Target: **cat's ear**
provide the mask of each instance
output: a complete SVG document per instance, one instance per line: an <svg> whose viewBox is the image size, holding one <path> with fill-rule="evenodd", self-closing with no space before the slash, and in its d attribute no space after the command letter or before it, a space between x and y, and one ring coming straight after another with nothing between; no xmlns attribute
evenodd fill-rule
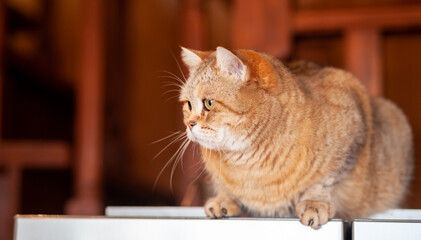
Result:
<svg viewBox="0 0 421 240"><path fill-rule="evenodd" d="M280 89L280 73L282 73L284 79L289 76L286 70L280 70L281 68L280 66L278 70L276 70L271 62L267 58L260 54L254 51L250 50L238 50L237 54L238 53L245 62L249 63L250 71L254 76L253 80L258 82L261 87L269 92L275 93L279 93Z"/></svg>
<svg viewBox="0 0 421 240"><path fill-rule="evenodd" d="M183 61L186 66L190 69L196 68L202 61L205 56L204 57L205 52L198 51L196 50L192 50L182 47L181 48L181 56Z"/></svg>
<svg viewBox="0 0 421 240"><path fill-rule="evenodd" d="M233 76L239 79L244 82L246 79L247 66L236 56L233 53L226 49L222 47L217 47L216 54L216 59L217 65L222 72L230 76Z"/></svg>

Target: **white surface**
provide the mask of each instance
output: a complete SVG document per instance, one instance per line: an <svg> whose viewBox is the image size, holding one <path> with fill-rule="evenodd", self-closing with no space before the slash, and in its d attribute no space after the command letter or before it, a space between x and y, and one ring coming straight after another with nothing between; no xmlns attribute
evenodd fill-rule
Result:
<svg viewBox="0 0 421 240"><path fill-rule="evenodd" d="M207 218L203 207L170 207L164 206L160 207L142 206L130 207L110 206L106 208L105 213L106 216L121 217L154 217L197 218ZM421 220L421 210L415 209L393 209L384 212L372 215L364 219L394 220Z"/></svg>
<svg viewBox="0 0 421 240"><path fill-rule="evenodd" d="M232 240L239 239L245 240L250 239L257 240L270 239L306 239L317 240L342 239L343 235L343 226L341 221L335 220L331 221L327 224L317 231L302 225L298 220L284 219L227 219L221 220L199 219L155 219L133 218L89 217L35 216L26 216L22 215L16 217L15 224L15 240L82 240L87 239L92 240L99 239L104 240L159 239L205 240L226 239Z"/></svg>
<svg viewBox="0 0 421 240"><path fill-rule="evenodd" d="M121 207L111 206L107 207L105 212L106 216L121 217L166 217L187 218L207 218L203 207Z"/></svg>
<svg viewBox="0 0 421 240"><path fill-rule="evenodd" d="M378 239L387 240L421 240L421 221L415 222L405 222L373 221L363 221L357 220L353 222L353 240L374 240Z"/></svg>
<svg viewBox="0 0 421 240"><path fill-rule="evenodd" d="M388 239L411 240L421 240L421 210L405 209L394 209L373 215L365 219L358 219L353 222L353 239L356 240Z"/></svg>
<svg viewBox="0 0 421 240"><path fill-rule="evenodd" d="M15 222L15 240L40 239L47 240L94 239L116 239L120 240L141 239L206 239L228 239L232 240L237 239L309 239L313 240L322 239L344 239L343 232L343 222L339 220L332 220L317 231L302 225L298 219L264 219L236 218L217 220L206 219L203 207L107 207L106 212L109 217L90 217L26 215L17 216ZM358 219L353 222L352 239L356 240L381 239L397 239L401 240L412 239L421 240L421 210L395 209L371 216L366 219Z"/></svg>
<svg viewBox="0 0 421 240"><path fill-rule="evenodd" d="M367 219L371 219L398 220L421 220L421 210L417 209L393 209L384 212L372 215Z"/></svg>

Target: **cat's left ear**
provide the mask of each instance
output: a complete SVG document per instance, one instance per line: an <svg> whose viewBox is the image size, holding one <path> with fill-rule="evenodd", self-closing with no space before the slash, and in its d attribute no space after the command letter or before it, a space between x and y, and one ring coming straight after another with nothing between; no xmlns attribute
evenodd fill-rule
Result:
<svg viewBox="0 0 421 240"><path fill-rule="evenodd" d="M247 66L241 61L238 57L228 50L222 47L217 47L216 54L216 59L217 65L222 72L230 76L233 76L239 79L244 82L246 81Z"/></svg>
<svg viewBox="0 0 421 240"><path fill-rule="evenodd" d="M182 47L181 48L181 56L184 63L189 69L193 69L197 67L205 58L209 57L209 56L211 53L207 51L202 51L194 50Z"/></svg>

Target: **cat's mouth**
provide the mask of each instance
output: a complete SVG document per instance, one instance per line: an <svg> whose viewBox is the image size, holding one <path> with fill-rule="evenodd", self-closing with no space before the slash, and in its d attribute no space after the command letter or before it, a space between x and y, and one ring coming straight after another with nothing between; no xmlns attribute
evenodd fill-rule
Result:
<svg viewBox="0 0 421 240"><path fill-rule="evenodd" d="M187 127L186 132L187 132L187 136L191 141L196 142L202 146L203 147L210 149L216 149L220 148L218 142L218 135L219 135L217 131L209 127L197 126L195 126L192 128Z"/></svg>
<svg viewBox="0 0 421 240"><path fill-rule="evenodd" d="M199 144L203 147L214 150L233 151L237 152L238 151L243 151L249 147L250 143L243 137L232 134L230 132L228 129L222 128L216 130L208 127L196 126L192 128L187 127L186 131L187 135L190 140Z"/></svg>

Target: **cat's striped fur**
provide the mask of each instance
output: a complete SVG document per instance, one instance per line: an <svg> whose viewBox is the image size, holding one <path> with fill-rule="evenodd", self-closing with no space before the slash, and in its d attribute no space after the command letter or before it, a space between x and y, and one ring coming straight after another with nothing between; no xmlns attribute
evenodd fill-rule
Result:
<svg viewBox="0 0 421 240"><path fill-rule="evenodd" d="M190 71L190 76L182 89L180 100L185 103L183 109L188 138L201 145L202 155L206 168L212 177L218 190L217 195L205 204L206 214L211 217L237 216L244 212L257 216L299 216L303 224L317 229L331 217L336 216L351 219L398 206L405 194L412 173L412 139L410 127L403 113L391 102L382 98L370 98L361 83L348 72L330 67L323 68L311 63L299 62L285 65L273 57L249 50L229 51L220 47L214 52L202 52L182 48L183 59ZM207 100L215 100L214 107L208 111L202 103Z"/></svg>

